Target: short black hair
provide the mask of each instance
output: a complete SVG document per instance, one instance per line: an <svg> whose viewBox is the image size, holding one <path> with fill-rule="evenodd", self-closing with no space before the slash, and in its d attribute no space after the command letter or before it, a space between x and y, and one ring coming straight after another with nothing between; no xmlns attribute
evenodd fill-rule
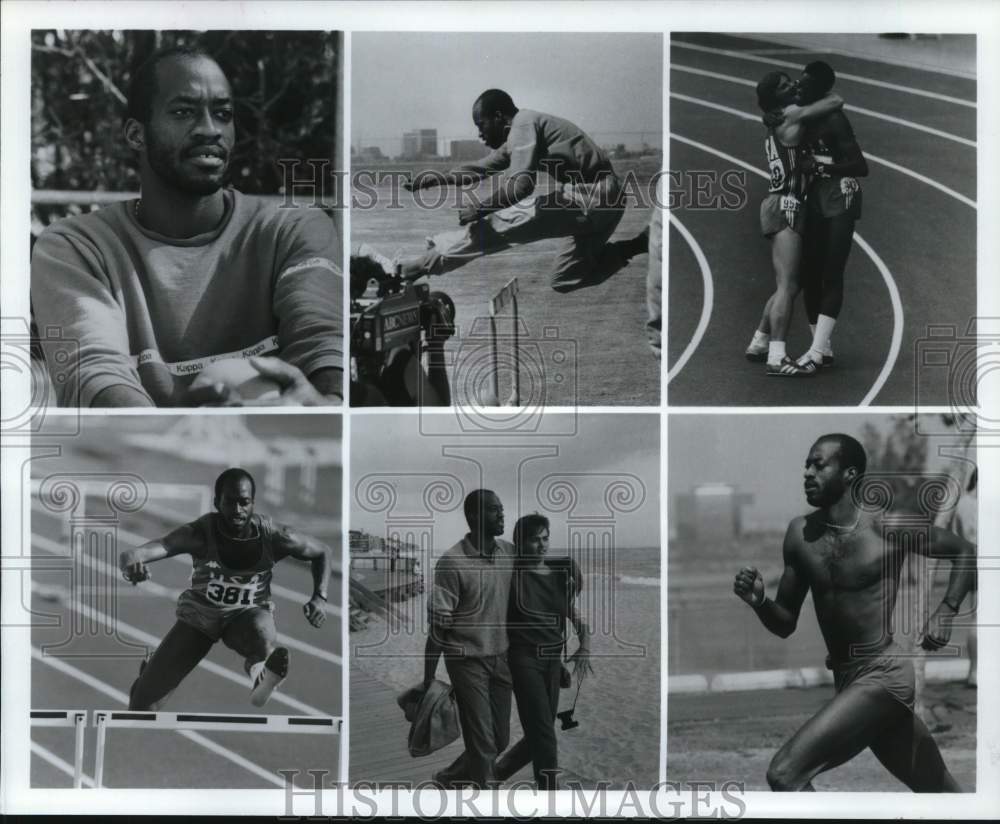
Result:
<svg viewBox="0 0 1000 824"><path fill-rule="evenodd" d="M817 444L823 442L833 442L838 444L838 459L842 469L853 467L857 469L859 477L865 474L867 465L867 454L861 443L851 436L841 433L831 433L820 437L816 440Z"/></svg>
<svg viewBox="0 0 1000 824"><path fill-rule="evenodd" d="M823 61L813 61L804 67L803 72L811 77L816 83L816 87L815 91L817 95L822 96L828 93L834 85L836 77L834 70L829 64Z"/></svg>
<svg viewBox="0 0 1000 824"><path fill-rule="evenodd" d="M489 89L480 94L474 103L473 109L479 107L481 113L486 113L491 114L498 111L507 116L513 117L518 111L510 95L505 91L498 89Z"/></svg>
<svg viewBox="0 0 1000 824"><path fill-rule="evenodd" d="M471 525L473 519L479 519L482 511L482 498L490 494L496 495L494 491L489 489L475 489L468 494L464 500L463 509L466 520Z"/></svg>
<svg viewBox="0 0 1000 824"><path fill-rule="evenodd" d="M144 125L148 123L152 115L152 104L157 91L156 71L158 64L164 60L180 57L193 59L203 57L217 62L213 57L202 49L194 46L176 45L157 50L146 59L132 74L128 88L126 117L134 119Z"/></svg>
<svg viewBox="0 0 1000 824"><path fill-rule="evenodd" d="M531 513L518 519L513 529L512 538L517 554L521 555L521 549L525 541L541 529L550 530L549 518L539 513Z"/></svg>
<svg viewBox="0 0 1000 824"><path fill-rule="evenodd" d="M756 91L758 104L761 110L767 112L779 107L780 104L776 94L778 85L782 79L791 79L787 73L778 71L772 71L764 75L758 83L756 87Z"/></svg>
<svg viewBox="0 0 1000 824"><path fill-rule="evenodd" d="M239 467L231 467L222 472L217 478L215 482L215 486L214 497L217 502L220 498L224 487L231 482L236 482L245 477L250 482L252 498L255 498L256 492L256 487L254 479L248 471Z"/></svg>

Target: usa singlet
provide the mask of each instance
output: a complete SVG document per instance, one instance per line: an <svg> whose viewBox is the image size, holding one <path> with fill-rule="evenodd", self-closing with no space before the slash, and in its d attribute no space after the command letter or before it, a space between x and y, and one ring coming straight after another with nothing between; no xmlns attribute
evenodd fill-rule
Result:
<svg viewBox="0 0 1000 824"><path fill-rule="evenodd" d="M806 175L802 173L798 159L798 147L785 145L777 138L773 130L769 130L764 142L765 152L770 174L769 192L773 194L791 195L804 201L807 183Z"/></svg>
<svg viewBox="0 0 1000 824"><path fill-rule="evenodd" d="M193 567L188 592L202 602L222 610L244 609L269 604L271 597L270 586L275 558L273 543L274 528L269 517L254 514L250 522L251 536L245 539L234 538L221 533L216 513L209 513L198 519L192 526L201 531L204 540L202 552L192 556Z"/></svg>

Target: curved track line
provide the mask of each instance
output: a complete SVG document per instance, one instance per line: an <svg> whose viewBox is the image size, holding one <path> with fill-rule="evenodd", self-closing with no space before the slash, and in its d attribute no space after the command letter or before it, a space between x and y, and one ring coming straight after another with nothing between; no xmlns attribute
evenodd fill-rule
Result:
<svg viewBox="0 0 1000 824"><path fill-rule="evenodd" d="M897 286L889 269L868 243L855 231L853 236L854 240L870 258L882 276L889 294L893 312L893 330L889 353L878 376L859 406L867 406L878 393L887 380L893 369L901 347L902 334L904 322L904 314ZM769 176L764 172L737 158L706 145L674 133L670 132L668 137L714 155L740 166L769 181Z"/></svg>
<svg viewBox="0 0 1000 824"><path fill-rule="evenodd" d="M845 103L844 110L862 114L946 139L973 148L977 147L976 141L972 140L941 130L873 110ZM678 71L707 77L745 86L756 87L756 82L733 76L671 63L670 68Z"/></svg>
<svg viewBox="0 0 1000 824"><path fill-rule="evenodd" d="M668 215L669 220L685 240L695 257L702 275L703 285L703 301L701 314L694 333L688 344L678 359L668 373L667 384L677 376L697 349L707 329L712 311L714 299L714 290L711 270L706 256L698 243L690 232L671 211Z"/></svg>
<svg viewBox="0 0 1000 824"><path fill-rule="evenodd" d="M942 192L947 195L972 208L978 210L978 202L942 184L935 180L903 166L864 151L865 158L879 164L913 178Z"/></svg>
<svg viewBox="0 0 1000 824"><path fill-rule="evenodd" d="M838 72L837 77L851 81L938 100L970 108L977 108L976 102L926 90L877 80L859 75ZM742 52L708 47L671 40L671 46L755 62L781 66L801 70L803 64L746 54ZM904 67L971 79L966 75L908 65ZM814 49L810 51L815 54L830 53L845 54L841 51L833 50ZM876 62L886 62L873 58L847 54L848 57Z"/></svg>
<svg viewBox="0 0 1000 824"><path fill-rule="evenodd" d="M871 154L865 151L863 156L867 159L915 179L938 190L972 208L978 209L977 202L935 180L906 167L892 162ZM721 111L759 124L760 118L733 108L709 101L675 92L671 92L669 96L697 105Z"/></svg>
<svg viewBox="0 0 1000 824"><path fill-rule="evenodd" d="M853 240L866 252L879 271L889 292L894 318L892 335L889 353L877 378L858 406L869 406L887 381L891 374L900 351L902 341L904 317L902 305L898 289L889 269L872 247L859 235L855 232Z"/></svg>

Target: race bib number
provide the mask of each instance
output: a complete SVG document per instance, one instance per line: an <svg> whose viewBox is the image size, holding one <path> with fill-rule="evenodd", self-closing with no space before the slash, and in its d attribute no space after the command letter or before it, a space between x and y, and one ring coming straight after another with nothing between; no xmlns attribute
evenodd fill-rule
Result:
<svg viewBox="0 0 1000 824"><path fill-rule="evenodd" d="M206 587L206 598L215 605L223 609L239 608L252 606L258 585L255 581L247 584L242 584L214 581L209 581Z"/></svg>
<svg viewBox="0 0 1000 824"><path fill-rule="evenodd" d="M782 211L788 213L790 212L794 214L799 211L800 205L800 201L795 197L786 195L781 197L780 202L780 207Z"/></svg>
<svg viewBox="0 0 1000 824"><path fill-rule="evenodd" d="M790 228L794 228L797 215L800 208L800 202L797 198L787 195L780 198L780 206L787 223Z"/></svg>

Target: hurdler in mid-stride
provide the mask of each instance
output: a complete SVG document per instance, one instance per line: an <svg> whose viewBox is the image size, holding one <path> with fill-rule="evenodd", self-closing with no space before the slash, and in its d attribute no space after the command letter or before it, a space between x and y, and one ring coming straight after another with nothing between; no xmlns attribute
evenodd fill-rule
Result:
<svg viewBox="0 0 1000 824"><path fill-rule="evenodd" d="M580 128L568 120L540 112L517 108L508 93L494 88L483 92L473 104L472 117L481 138L493 151L479 162L464 165L444 174L421 173L405 185L409 191L440 185L461 186L497 175L489 197L463 206L459 218L460 228L444 231L427 238L428 248L420 254L389 258L365 244L358 253L378 260L388 272L410 278L447 273L475 259L519 245L549 238L564 238L549 282L556 291L568 291L599 283L627 265L631 258L648 250L649 228L629 240L609 242L625 211L623 187L606 153ZM549 193L536 193L537 173L544 170L555 184Z"/></svg>

